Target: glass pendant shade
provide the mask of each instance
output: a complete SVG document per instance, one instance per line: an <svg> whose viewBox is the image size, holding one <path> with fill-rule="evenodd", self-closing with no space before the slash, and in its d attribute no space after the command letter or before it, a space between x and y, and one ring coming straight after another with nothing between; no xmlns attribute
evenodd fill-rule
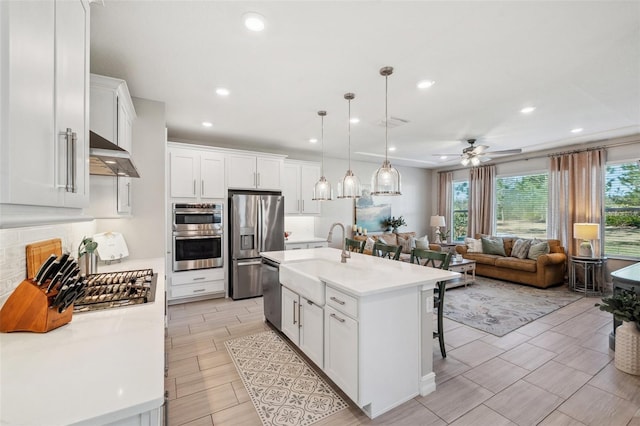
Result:
<svg viewBox="0 0 640 426"><path fill-rule="evenodd" d="M351 168L350 157L350 132L351 122L350 103L356 96L352 93L345 93L344 98L348 100L349 106L348 143L349 167L343 178L338 184L338 194L337 198L351 198L356 199L361 197L361 186L359 178L354 174Z"/></svg>
<svg viewBox="0 0 640 426"><path fill-rule="evenodd" d="M322 161L321 172L321 176L319 180L315 183L314 187L312 200L319 201L329 201L333 199L333 190L331 186L327 180L324 175L324 118L327 114L326 111L318 111L318 114L321 118Z"/></svg>
<svg viewBox="0 0 640 426"><path fill-rule="evenodd" d="M393 67L384 67L380 69L380 74L385 77L385 159L381 167L377 169L372 178L372 188L371 195L395 196L401 195L401 177L399 171L392 166L387 157L388 149L388 76L393 73Z"/></svg>

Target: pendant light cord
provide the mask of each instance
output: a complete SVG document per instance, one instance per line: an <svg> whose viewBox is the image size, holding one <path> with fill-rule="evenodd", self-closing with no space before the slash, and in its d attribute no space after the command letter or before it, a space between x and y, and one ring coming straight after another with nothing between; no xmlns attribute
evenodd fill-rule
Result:
<svg viewBox="0 0 640 426"><path fill-rule="evenodd" d="M385 163L389 162L388 161L388 156L387 158L388 152L388 75L385 75Z"/></svg>
<svg viewBox="0 0 640 426"><path fill-rule="evenodd" d="M351 150L350 151L351 133L350 131L351 127L351 108L350 110L351 99L348 99L348 114L349 118L348 123L348 160L349 166L348 164L348 169L351 170L351 158L350 154Z"/></svg>
<svg viewBox="0 0 640 426"><path fill-rule="evenodd" d="M321 115L321 143L322 155L321 172L321 176L324 177L324 115Z"/></svg>

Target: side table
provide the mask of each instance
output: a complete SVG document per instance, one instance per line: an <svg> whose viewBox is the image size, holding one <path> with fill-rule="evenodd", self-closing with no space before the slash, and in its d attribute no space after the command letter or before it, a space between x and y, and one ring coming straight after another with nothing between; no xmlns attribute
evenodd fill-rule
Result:
<svg viewBox="0 0 640 426"><path fill-rule="evenodd" d="M586 296L595 295L602 295L605 282L605 266L607 261L607 257L587 257L571 256L569 264L569 274L570 286L572 290L585 293ZM580 277L577 275L583 275Z"/></svg>

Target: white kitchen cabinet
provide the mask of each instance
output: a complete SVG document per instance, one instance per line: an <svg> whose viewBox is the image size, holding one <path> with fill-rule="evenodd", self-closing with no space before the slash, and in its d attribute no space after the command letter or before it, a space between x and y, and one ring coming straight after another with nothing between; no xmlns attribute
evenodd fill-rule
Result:
<svg viewBox="0 0 640 426"><path fill-rule="evenodd" d="M315 248L319 248L328 247L328 241L299 242L292 242L290 243L285 241L285 249L288 250L310 249Z"/></svg>
<svg viewBox="0 0 640 426"><path fill-rule="evenodd" d="M169 189L171 198L178 198L189 199L193 202L203 200L225 198L224 173L224 154L203 150L179 148L174 146L169 146L169 166L170 182Z"/></svg>
<svg viewBox="0 0 640 426"><path fill-rule="evenodd" d="M358 402L358 323L357 318L352 318L345 312L344 305L339 305L346 302L346 297L334 297L338 302L333 301L328 298L325 308L325 330L324 355L325 361L324 372L353 400Z"/></svg>
<svg viewBox="0 0 640 426"><path fill-rule="evenodd" d="M282 332L297 346L317 365L321 368L323 367L324 347L324 311L322 307L298 294L283 286L282 291Z"/></svg>
<svg viewBox="0 0 640 426"><path fill-rule="evenodd" d="M7 69L2 72L0 103L2 135L0 145L1 184L0 201L3 205L2 226L19 224L20 220L39 221L38 214L46 215L49 222L56 222L56 215L72 216L82 214L81 208L87 206L89 201L88 150L88 132L89 6L87 1L59 1L53 2L0 2L0 13L3 23L0 32L3 43L4 62ZM71 208L76 210L66 210L39 212L31 209L29 218L11 217L17 210L16 205ZM27 211L22 207L21 214Z"/></svg>
<svg viewBox="0 0 640 426"><path fill-rule="evenodd" d="M283 156L277 156L234 154L227 154L227 186L231 189L250 189L273 190L281 190L283 185Z"/></svg>
<svg viewBox="0 0 640 426"><path fill-rule="evenodd" d="M132 136L133 122L137 117L126 82L123 80L99 75L90 74L90 130L131 153L133 149ZM113 218L130 216L132 212L132 197L131 188L132 178L121 176L106 176L92 175L90 179L91 185L91 203L89 211L95 218Z"/></svg>
<svg viewBox="0 0 640 426"><path fill-rule="evenodd" d="M194 297L219 293L224 293L225 289L224 278L224 268L211 268L205 269L189 271L173 272L170 277L169 282L169 301L190 297Z"/></svg>
<svg viewBox="0 0 640 426"><path fill-rule="evenodd" d="M312 200L314 186L320 177L321 169L318 163L287 160L284 163L284 171L283 194L285 198L285 214L320 214L320 202Z"/></svg>

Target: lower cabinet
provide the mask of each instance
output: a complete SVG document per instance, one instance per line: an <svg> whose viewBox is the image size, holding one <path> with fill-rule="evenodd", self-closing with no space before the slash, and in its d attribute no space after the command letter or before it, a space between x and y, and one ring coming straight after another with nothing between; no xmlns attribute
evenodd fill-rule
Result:
<svg viewBox="0 0 640 426"><path fill-rule="evenodd" d="M324 361L325 359L324 372L354 401L358 401L358 321L350 317L343 312L329 305L330 301L325 307L324 326L325 324Z"/></svg>
<svg viewBox="0 0 640 426"><path fill-rule="evenodd" d="M169 300L173 300L181 298L194 297L216 293L225 292L224 277L224 268L213 268L211 269L204 269L192 271L174 272L171 276L169 282Z"/></svg>
<svg viewBox="0 0 640 426"><path fill-rule="evenodd" d="M282 332L295 344L317 365L323 369L324 327L324 311L323 307L303 297L283 286L282 289Z"/></svg>
<svg viewBox="0 0 640 426"><path fill-rule="evenodd" d="M310 242L290 243L286 243L285 241L285 249L288 250L311 249L314 248L319 248L328 247L328 242L326 241L318 241L316 242Z"/></svg>

